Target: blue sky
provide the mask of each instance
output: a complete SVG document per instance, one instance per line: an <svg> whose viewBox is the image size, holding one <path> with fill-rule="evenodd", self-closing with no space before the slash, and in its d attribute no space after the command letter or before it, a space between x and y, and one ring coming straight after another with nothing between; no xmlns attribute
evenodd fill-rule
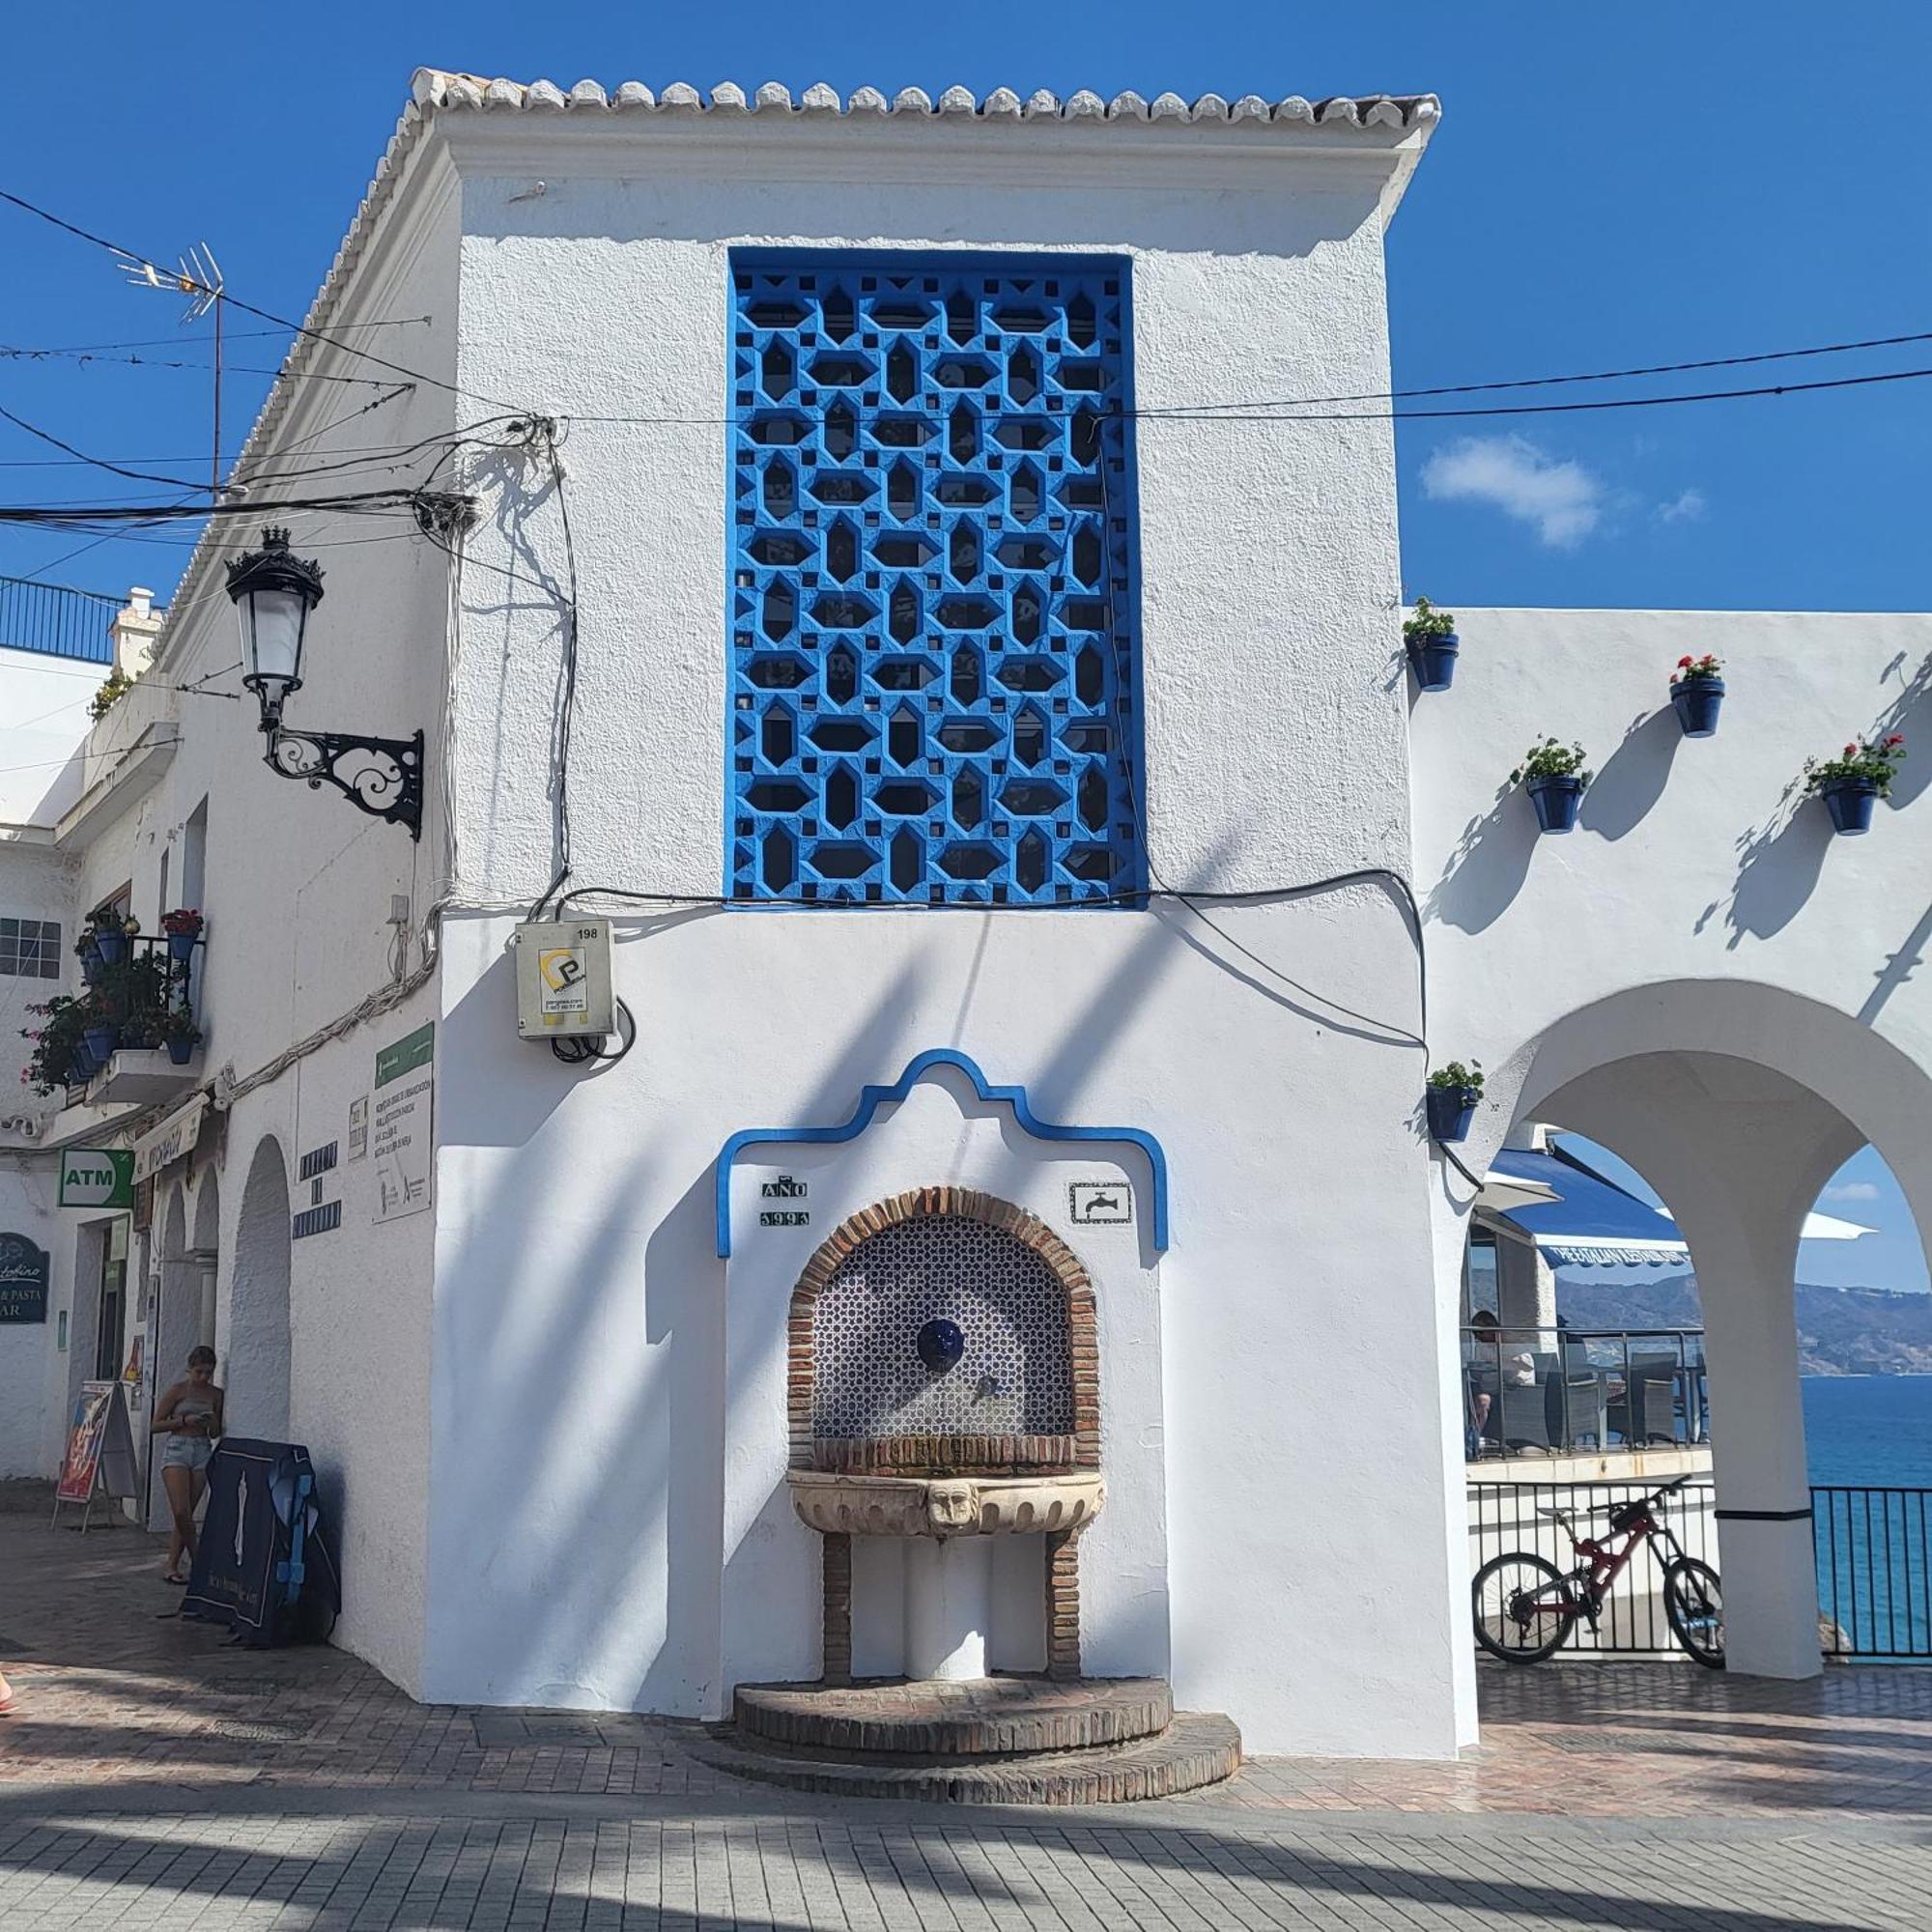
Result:
<svg viewBox="0 0 1932 1932"><path fill-rule="evenodd" d="M905 86L1284 95L1435 91L1446 116L1390 236L1391 330L1398 385L1419 386L1605 369L1932 330L1932 253L1922 244L1929 167L1912 94L1932 62L1932 10L1914 0L1828 8L1787 0L1647 0L1616 11L1479 0L1346 7L1296 0L1124 0L1074 10L986 0L948 13L854 0L833 7L507 4L166 7L99 0L86 9L14 7L7 18L8 111L0 126L0 185L157 257L208 241L239 296L282 315L305 311L421 64L529 78ZM1399 431L1405 582L1442 604L1925 609L1923 507L1932 494L1932 381L1775 400L1582 415L1406 424ZM178 327L173 299L123 287L107 258L1 207L0 347L142 344L105 352L205 361L205 334ZM0 403L91 453L156 460L171 473L204 474L209 441L207 372L0 357ZM0 570L113 591L135 580L166 592L186 554L185 537L153 532L80 549L86 538L0 530ZM1895 1232L1830 1258L1925 1279L1889 1181L1879 1200L1839 1205ZM84 469L0 467L0 502L43 502L96 496ZM1932 366L1931 344L1774 366L1804 376ZM230 448L254 415L268 377L237 372L226 393ZM40 465L58 454L0 422L0 466ZM1627 394L1747 384L1761 376L1723 372L1629 385ZM233 341L237 370L272 370L284 344L276 336ZM407 362L409 329L385 341Z"/></svg>

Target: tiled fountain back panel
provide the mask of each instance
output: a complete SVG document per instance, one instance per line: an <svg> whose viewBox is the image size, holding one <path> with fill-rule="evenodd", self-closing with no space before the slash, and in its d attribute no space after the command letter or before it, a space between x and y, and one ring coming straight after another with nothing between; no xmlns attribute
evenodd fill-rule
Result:
<svg viewBox="0 0 1932 1932"><path fill-rule="evenodd" d="M1073 1380L1066 1292L1049 1264L1023 1241L980 1220L933 1214L873 1234L850 1253L817 1295L813 1307L813 1436L871 1443L899 1436L1062 1435L1074 1429ZM921 1358L919 1335L935 1319L957 1324L965 1346L952 1367L936 1371Z"/></svg>
<svg viewBox="0 0 1932 1932"><path fill-rule="evenodd" d="M731 622L727 891L733 898L899 903L1115 903L1144 888L1136 781L1139 725L1127 263L1059 256L790 252L733 256Z"/></svg>

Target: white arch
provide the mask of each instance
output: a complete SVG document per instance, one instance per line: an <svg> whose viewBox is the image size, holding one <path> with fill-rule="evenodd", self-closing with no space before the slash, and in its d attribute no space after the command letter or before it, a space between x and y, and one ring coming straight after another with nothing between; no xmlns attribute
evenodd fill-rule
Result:
<svg viewBox="0 0 1932 1932"><path fill-rule="evenodd" d="M285 1440L290 1419L290 1327L291 1225L286 1165L278 1141L271 1133L259 1141L249 1166L237 1224L230 1293L230 1324L225 1379L229 1427L235 1434Z"/></svg>
<svg viewBox="0 0 1932 1932"><path fill-rule="evenodd" d="M1902 1050L1846 1012L1770 984L1727 980L1663 981L1616 993L1562 1015L1511 1055L1495 1086L1516 1119L1564 1124L1605 1142L1639 1170L1664 1200L1689 1242L1702 1300L1714 1418L1713 1446L1733 1667L1758 1675L1805 1676L1820 1668L1793 1291L1803 1218L1831 1174L1867 1141L1890 1164L1924 1240L1932 1226L1932 1075Z"/></svg>

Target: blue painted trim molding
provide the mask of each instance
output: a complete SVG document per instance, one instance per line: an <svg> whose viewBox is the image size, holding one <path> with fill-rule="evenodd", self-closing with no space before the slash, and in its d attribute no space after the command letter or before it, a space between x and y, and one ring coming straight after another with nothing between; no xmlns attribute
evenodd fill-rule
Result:
<svg viewBox="0 0 1932 1932"><path fill-rule="evenodd" d="M759 1143L836 1144L855 1140L870 1123L881 1104L903 1102L917 1083L935 1066L952 1066L967 1074L980 1100L1009 1105L1020 1127L1036 1139L1068 1142L1132 1144L1146 1155L1152 1176L1152 1244L1157 1253L1168 1247L1168 1194L1166 1156L1156 1137L1142 1129L1120 1126L1079 1126L1043 1122L1034 1114L1022 1085L992 1086L975 1061L955 1049L931 1049L917 1055L894 1084L864 1086L856 1110L843 1123L831 1126L794 1126L744 1129L727 1138L715 1166L716 1252L723 1259L731 1253L729 1186L732 1165L742 1149Z"/></svg>

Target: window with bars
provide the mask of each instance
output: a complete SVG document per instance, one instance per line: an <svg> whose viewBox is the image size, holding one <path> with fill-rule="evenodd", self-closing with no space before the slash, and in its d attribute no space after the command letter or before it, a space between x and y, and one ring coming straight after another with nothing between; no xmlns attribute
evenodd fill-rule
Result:
<svg viewBox="0 0 1932 1932"><path fill-rule="evenodd" d="M14 918L0 918L0 976L58 980L62 970L61 927L58 922Z"/></svg>
<svg viewBox="0 0 1932 1932"><path fill-rule="evenodd" d="M733 256L729 723L725 890L735 898L846 902L1030 904L1130 903L1145 887L1139 783L1140 724L1128 265L1116 259L790 251Z"/></svg>

